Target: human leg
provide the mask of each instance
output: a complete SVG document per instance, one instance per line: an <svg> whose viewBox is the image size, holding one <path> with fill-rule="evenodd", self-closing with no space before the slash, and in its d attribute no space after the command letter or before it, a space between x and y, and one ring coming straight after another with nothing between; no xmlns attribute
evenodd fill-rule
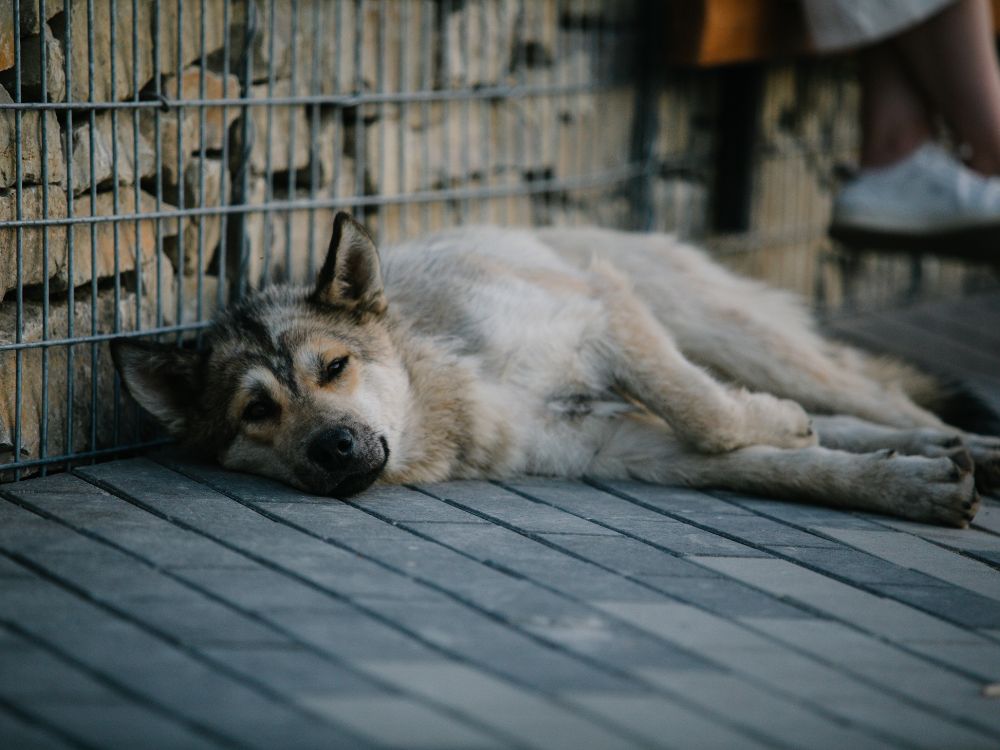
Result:
<svg viewBox="0 0 1000 750"><path fill-rule="evenodd" d="M927 107L918 88L903 64L901 57L891 44L881 43L861 55L861 169L883 167L896 163L930 140L932 136L932 123Z"/></svg>
<svg viewBox="0 0 1000 750"><path fill-rule="evenodd" d="M969 166L985 175L1000 175L1000 66L998 62L990 8L986 0L959 0L931 18L897 36L891 43L902 57L915 83L935 111L941 114L958 139L970 149Z"/></svg>

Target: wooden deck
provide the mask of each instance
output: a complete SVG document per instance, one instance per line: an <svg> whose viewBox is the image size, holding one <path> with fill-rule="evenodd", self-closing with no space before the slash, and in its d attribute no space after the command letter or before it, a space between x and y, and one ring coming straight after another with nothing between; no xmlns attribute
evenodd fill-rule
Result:
<svg viewBox="0 0 1000 750"><path fill-rule="evenodd" d="M1000 746L1000 700L982 696L983 687L1000 679L1000 502L987 501L974 529L962 532L746 497L620 483L606 486L539 480L382 489L347 504L315 498L273 483L161 457L122 460L0 488L0 747L525 748L993 748ZM1000 296L986 296L894 314L839 321L835 328L854 337L971 377L987 398L1000 398Z"/></svg>

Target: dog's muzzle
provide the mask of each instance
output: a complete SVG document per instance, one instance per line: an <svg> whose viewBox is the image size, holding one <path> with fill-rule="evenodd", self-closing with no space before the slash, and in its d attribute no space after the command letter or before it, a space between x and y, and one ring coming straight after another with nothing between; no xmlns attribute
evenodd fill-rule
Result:
<svg viewBox="0 0 1000 750"><path fill-rule="evenodd" d="M363 491L379 477L388 462L389 454L388 444L384 437L374 435L362 437L348 427L342 426L324 430L313 437L309 442L306 453L309 460L324 476L324 493L339 498L345 498Z"/></svg>

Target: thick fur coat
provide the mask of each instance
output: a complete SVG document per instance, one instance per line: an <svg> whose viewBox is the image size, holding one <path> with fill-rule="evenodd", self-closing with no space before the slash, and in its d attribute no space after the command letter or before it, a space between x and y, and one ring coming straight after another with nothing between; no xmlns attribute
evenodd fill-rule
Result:
<svg viewBox="0 0 1000 750"><path fill-rule="evenodd" d="M564 477L633 478L659 483L721 488L888 513L918 521L967 525L978 507L977 484L987 489L1000 479L1000 440L964 432L934 414L945 398L937 381L901 363L883 361L820 337L803 305L791 296L729 273L697 250L664 235L585 229L516 230L466 227L378 252L363 227L343 213L337 218L328 256L314 288L275 287L250 296L218 318L201 352L120 340L112 349L128 391L176 436L227 467L274 477L308 491L344 498L378 481L398 483L535 474Z"/></svg>

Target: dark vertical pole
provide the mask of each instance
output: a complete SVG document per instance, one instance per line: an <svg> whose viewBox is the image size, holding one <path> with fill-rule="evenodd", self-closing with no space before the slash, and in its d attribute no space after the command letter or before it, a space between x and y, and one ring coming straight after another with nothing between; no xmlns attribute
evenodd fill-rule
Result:
<svg viewBox="0 0 1000 750"><path fill-rule="evenodd" d="M742 232L750 229L750 218L752 183L753 147L758 135L763 76L760 66L744 65L727 68L720 72L720 98L716 128L716 142L714 172L712 221L714 229L721 232Z"/></svg>
<svg viewBox="0 0 1000 750"><path fill-rule="evenodd" d="M656 99L665 71L668 57L662 47L667 30L668 14L664 3L653 3L641 2L637 6L635 19L636 49L634 76L637 89L636 106L631 143L630 163L642 165L641 173L635 178L631 194L632 222L634 229L647 230L652 226L653 181L656 176L657 165L654 150L657 128Z"/></svg>
<svg viewBox="0 0 1000 750"><path fill-rule="evenodd" d="M243 205L246 201L249 188L249 163L252 125L248 105L242 104L239 122L239 153L233 154L234 166L232 205ZM245 213L234 213L230 219L229 232L230 251L229 256L236 264L236 278L231 288L233 298L240 298L246 289L247 283L247 246L245 228ZM250 99L253 74L254 43L257 30L256 3L251 0L245 0L245 30L242 55L237 70L240 86L240 94L243 99Z"/></svg>

